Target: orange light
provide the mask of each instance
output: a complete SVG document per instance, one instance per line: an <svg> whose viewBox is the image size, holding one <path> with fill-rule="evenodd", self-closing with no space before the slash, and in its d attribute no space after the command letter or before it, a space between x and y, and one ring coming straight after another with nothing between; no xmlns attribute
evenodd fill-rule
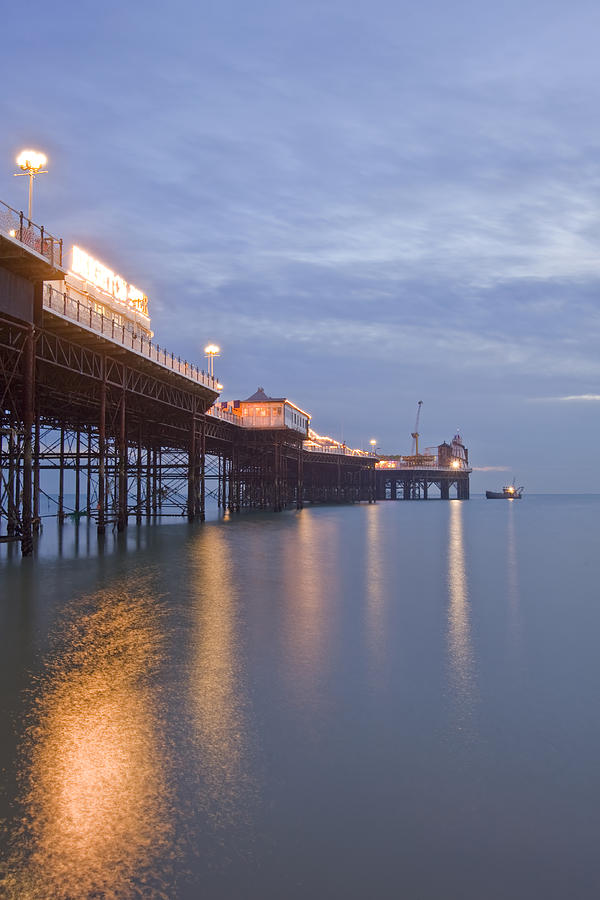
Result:
<svg viewBox="0 0 600 900"><path fill-rule="evenodd" d="M16 159L17 164L23 171L37 173L47 164L47 158L43 153L33 150L23 150Z"/></svg>

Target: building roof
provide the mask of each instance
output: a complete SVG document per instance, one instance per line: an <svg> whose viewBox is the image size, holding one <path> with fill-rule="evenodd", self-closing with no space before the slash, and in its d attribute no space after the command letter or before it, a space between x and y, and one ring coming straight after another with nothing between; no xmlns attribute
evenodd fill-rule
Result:
<svg viewBox="0 0 600 900"><path fill-rule="evenodd" d="M242 402L284 402L286 398L275 398L267 396L265 392L263 387L258 387L257 391L251 396Z"/></svg>
<svg viewBox="0 0 600 900"><path fill-rule="evenodd" d="M258 387L257 391L244 401L234 401L237 403L263 403L267 402L274 403L284 403L296 410L296 411L310 420L311 419L311 415L293 403L288 399L284 397L277 398L266 395L263 387Z"/></svg>

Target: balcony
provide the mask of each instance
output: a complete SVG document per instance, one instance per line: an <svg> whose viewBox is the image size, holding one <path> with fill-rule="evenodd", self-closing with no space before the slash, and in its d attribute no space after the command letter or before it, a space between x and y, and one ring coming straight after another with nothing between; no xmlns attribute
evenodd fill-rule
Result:
<svg viewBox="0 0 600 900"><path fill-rule="evenodd" d="M223 409L213 406L211 406L207 411L208 414L216 418L230 423L239 426L242 424L239 416L227 409Z"/></svg>
<svg viewBox="0 0 600 900"><path fill-rule="evenodd" d="M41 255L53 266L62 266L63 248L63 240L55 237L46 231L43 226L38 225L27 218L22 211L17 211L0 200L0 233L8 237Z"/></svg>
<svg viewBox="0 0 600 900"><path fill-rule="evenodd" d="M156 344L142 333L122 324L116 319L97 312L92 301L72 297L55 289L47 283L44 287L43 306L45 310L63 319L76 323L81 327L98 335L146 359L218 393L222 390L222 385L215 379L193 364L183 360Z"/></svg>

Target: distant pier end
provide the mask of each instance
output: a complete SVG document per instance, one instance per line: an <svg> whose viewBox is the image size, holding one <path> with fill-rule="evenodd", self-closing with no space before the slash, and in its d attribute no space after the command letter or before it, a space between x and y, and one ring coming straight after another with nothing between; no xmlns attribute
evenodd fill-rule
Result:
<svg viewBox="0 0 600 900"><path fill-rule="evenodd" d="M470 495L469 477L472 471L469 465L468 452L463 443L461 436L457 433L450 443L444 442L436 448L427 448L425 453L406 456L381 457L376 464L376 500L426 500L432 498L431 489L437 489L439 498L447 500L454 494L455 499L468 500Z"/></svg>

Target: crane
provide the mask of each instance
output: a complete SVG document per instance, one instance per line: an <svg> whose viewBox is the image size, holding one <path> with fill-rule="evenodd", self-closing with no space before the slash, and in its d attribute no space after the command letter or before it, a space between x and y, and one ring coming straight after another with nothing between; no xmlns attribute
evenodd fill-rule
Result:
<svg viewBox="0 0 600 900"><path fill-rule="evenodd" d="M423 400L419 400L417 406L417 411L415 424L414 431L410 434L414 441L413 450L413 455L418 457L419 453L419 430L418 432L421 409L423 404Z"/></svg>

